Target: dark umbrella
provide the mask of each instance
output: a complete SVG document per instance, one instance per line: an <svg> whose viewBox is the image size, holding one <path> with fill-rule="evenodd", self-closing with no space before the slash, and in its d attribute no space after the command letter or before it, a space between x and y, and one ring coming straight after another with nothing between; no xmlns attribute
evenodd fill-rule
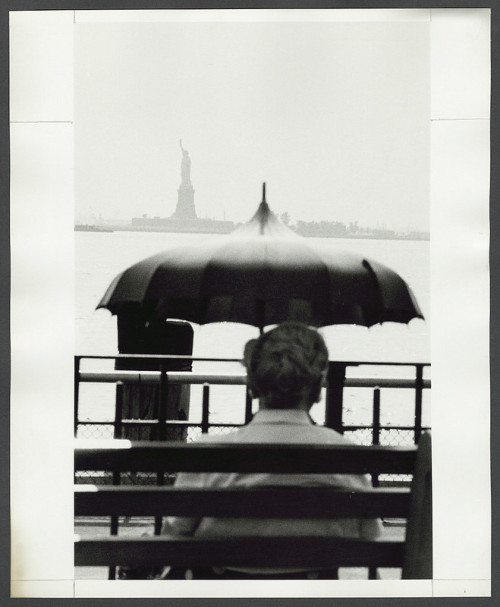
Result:
<svg viewBox="0 0 500 607"><path fill-rule="evenodd" d="M355 324L369 326L387 321L406 323L415 317L423 318L415 297L406 283L397 273L385 266L357 254L319 249L311 241L296 234L278 220L265 201L265 184L263 200L251 220L228 235L206 242L176 247L148 258L130 267L114 279L97 307L117 313L125 306L138 305L153 310L156 317L181 319L201 324L225 321L244 323L261 328L288 320L295 320L316 326L339 324Z"/></svg>

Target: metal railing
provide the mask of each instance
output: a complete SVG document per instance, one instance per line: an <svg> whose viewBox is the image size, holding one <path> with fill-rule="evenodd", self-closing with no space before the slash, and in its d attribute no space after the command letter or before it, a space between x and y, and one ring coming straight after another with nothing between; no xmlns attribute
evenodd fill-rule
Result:
<svg viewBox="0 0 500 607"><path fill-rule="evenodd" d="M200 429L203 434L214 428L232 428L243 424L225 423L212 423L210 419L210 387L214 385L246 385L246 373L200 373L166 370L176 361L232 363L241 361L238 359L164 355L101 355L75 356L74 425L75 437L79 429L87 426L112 426L115 439L121 437L125 427L156 427L155 440L164 440L168 428ZM430 367L430 363L412 363L341 361L331 361L326 379L325 425L343 433L354 433L365 430L370 431L372 439L369 444L379 444L384 432L404 431L412 435L412 442L417 443L421 433L425 429L422 425L423 391L431 388L431 379L424 379L424 369ZM114 420L79 420L80 383L111 383L117 385ZM168 393L170 385L202 385L201 421L197 422L167 419L167 407ZM123 415L123 385L158 384L158 414L156 419L126 419ZM414 390L414 412L412 425L383 425L381 421L380 392L384 388ZM345 424L344 419L343 397L345 388L364 388L373 390L372 420L370 424L360 425ZM81 371L81 362L83 360L148 360L158 365L159 369L150 371L117 370L109 371ZM414 367L414 378L382 377L346 377L346 369L359 366L388 367ZM244 423L248 423L252 416L252 400L247 389L245 390Z"/></svg>

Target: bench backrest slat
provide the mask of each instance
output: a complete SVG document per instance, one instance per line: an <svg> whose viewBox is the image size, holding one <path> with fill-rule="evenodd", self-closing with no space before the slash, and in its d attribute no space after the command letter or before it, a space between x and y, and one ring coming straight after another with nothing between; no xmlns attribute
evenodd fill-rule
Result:
<svg viewBox="0 0 500 607"><path fill-rule="evenodd" d="M79 471L86 470L172 472L231 472L252 473L257 472L280 473L344 473L355 474L374 473L411 474L415 465L416 447L362 447L355 445L307 445L245 444L215 443L147 442L117 441L128 445L124 448L109 447L109 441L94 441L96 446L87 446L89 441L85 441L85 446L77 444L75 452L75 469Z"/></svg>
<svg viewBox="0 0 500 607"><path fill-rule="evenodd" d="M194 517L211 516L215 517L290 518L330 518L334 512L338 518L349 518L408 517L409 489L365 489L354 492L333 487L279 487L277 491L272 487L239 489L184 489L172 487L129 487L125 486L105 487L76 485L75 490L75 515L80 516L183 516Z"/></svg>

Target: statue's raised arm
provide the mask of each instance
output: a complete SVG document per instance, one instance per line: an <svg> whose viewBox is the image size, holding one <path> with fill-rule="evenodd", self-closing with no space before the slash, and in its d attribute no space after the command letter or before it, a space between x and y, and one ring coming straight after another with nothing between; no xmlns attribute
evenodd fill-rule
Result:
<svg viewBox="0 0 500 607"><path fill-rule="evenodd" d="M185 152L185 151L182 145L182 140L180 139L179 141L180 147L183 153Z"/></svg>

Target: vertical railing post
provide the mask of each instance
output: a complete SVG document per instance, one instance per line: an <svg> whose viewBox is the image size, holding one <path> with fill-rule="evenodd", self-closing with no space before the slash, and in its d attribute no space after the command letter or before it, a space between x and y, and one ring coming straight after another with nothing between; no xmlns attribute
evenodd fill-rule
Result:
<svg viewBox="0 0 500 607"><path fill-rule="evenodd" d="M375 386L373 394L373 430L372 445L380 445L380 390L379 386Z"/></svg>
<svg viewBox="0 0 500 607"><path fill-rule="evenodd" d="M161 361L160 366L160 381L159 396L158 419L158 427L157 434L158 440L163 441L166 437L166 424L167 410L168 388L168 376L166 372L166 367L164 361ZM154 535L160 535L162 526L162 516L156 516L154 520ZM164 471L162 471L157 473L156 484L160 486L164 485Z"/></svg>
<svg viewBox="0 0 500 607"><path fill-rule="evenodd" d="M423 364L417 364L416 367L415 392L415 414L414 425L415 429L414 440L415 444L418 444L422 430L422 407L423 385Z"/></svg>
<svg viewBox="0 0 500 607"><path fill-rule="evenodd" d="M376 386L373 393L373 419L372 424L373 428L372 433L372 445L380 445L380 388ZM372 483L374 487L379 486L379 480L377 474L372 474Z"/></svg>
<svg viewBox="0 0 500 607"><path fill-rule="evenodd" d="M376 386L373 393L373 401L372 442L373 445L380 445L380 388ZM377 579L377 566L369 566L368 577L370 580ZM372 484L375 488L379 486L379 481L378 474L372 474Z"/></svg>
<svg viewBox="0 0 500 607"><path fill-rule="evenodd" d="M325 421L325 426L333 429L343 434L343 391L347 364L338 362L330 362L328 367L326 400Z"/></svg>
<svg viewBox="0 0 500 607"><path fill-rule="evenodd" d="M247 386L246 390L245 411L245 424L247 424L251 421L252 417L252 397L248 388Z"/></svg>
<svg viewBox="0 0 500 607"><path fill-rule="evenodd" d="M159 395L158 418L157 440L161 441L165 440L166 432L166 418L167 412L168 390L168 375L167 375L165 362L162 360L160 364L160 382Z"/></svg>
<svg viewBox="0 0 500 607"><path fill-rule="evenodd" d="M123 395L124 391L122 382L117 382L116 389L115 417L114 424L114 438L118 439L122 438L122 431L123 423L122 425L123 415Z"/></svg>
<svg viewBox="0 0 500 607"><path fill-rule="evenodd" d="M79 381L81 356L75 356L74 361L74 435L76 439L78 430L79 420Z"/></svg>
<svg viewBox="0 0 500 607"><path fill-rule="evenodd" d="M117 382L116 391L115 417L114 424L114 439L121 438L122 434L123 404L123 382ZM111 516L110 525L110 535L118 535L119 521L119 516ZM113 485L120 485L121 481L120 471L113 471L112 476L112 481ZM116 579L116 566L110 566L108 574L108 579L112 580Z"/></svg>
<svg viewBox="0 0 500 607"><path fill-rule="evenodd" d="M202 405L202 412L201 429L202 433L208 433L209 427L209 398L210 386L206 382L203 386Z"/></svg>

